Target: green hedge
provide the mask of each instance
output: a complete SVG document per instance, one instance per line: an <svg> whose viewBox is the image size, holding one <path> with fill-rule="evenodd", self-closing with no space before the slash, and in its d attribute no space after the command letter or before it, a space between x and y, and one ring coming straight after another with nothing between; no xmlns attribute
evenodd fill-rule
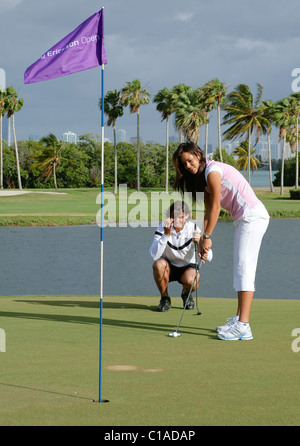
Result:
<svg viewBox="0 0 300 446"><path fill-rule="evenodd" d="M290 198L294 200L300 200L300 189L294 189L290 190Z"/></svg>

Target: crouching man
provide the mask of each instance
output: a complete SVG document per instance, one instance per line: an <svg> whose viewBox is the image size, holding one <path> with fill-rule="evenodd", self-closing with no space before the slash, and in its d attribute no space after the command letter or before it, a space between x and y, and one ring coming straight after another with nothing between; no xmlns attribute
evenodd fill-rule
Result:
<svg viewBox="0 0 300 446"><path fill-rule="evenodd" d="M149 251L151 257L154 259L153 270L154 279L161 295L161 299L158 307L158 311L165 312L171 308L171 299L168 293L168 283L176 281L182 284L182 291L181 296L184 307L191 288L194 281L192 292L198 288L200 276L199 271L195 281L195 275L199 258L195 246L195 242L198 246L200 239L200 230L190 219L191 212L186 203L182 201L177 201L171 205L168 214L168 218L157 228L152 245ZM192 310L194 307L194 301L191 296L186 309ZM212 252L210 249L209 253L202 256L203 260L212 260Z"/></svg>

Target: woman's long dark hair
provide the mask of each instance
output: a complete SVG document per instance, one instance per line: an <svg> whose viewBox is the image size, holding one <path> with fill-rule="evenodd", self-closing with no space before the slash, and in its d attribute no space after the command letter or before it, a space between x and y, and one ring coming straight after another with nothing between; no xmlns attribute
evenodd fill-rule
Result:
<svg viewBox="0 0 300 446"><path fill-rule="evenodd" d="M179 191L183 194L185 192L191 192L194 201L196 198L196 192L204 192L206 184L205 178L206 160L205 156L203 152L198 145L192 142L186 142L180 144L177 149L173 155L173 163L176 170L176 178L173 187L175 190ZM181 155L186 152L190 153L198 157L200 164L197 174L193 174L187 171L181 161Z"/></svg>

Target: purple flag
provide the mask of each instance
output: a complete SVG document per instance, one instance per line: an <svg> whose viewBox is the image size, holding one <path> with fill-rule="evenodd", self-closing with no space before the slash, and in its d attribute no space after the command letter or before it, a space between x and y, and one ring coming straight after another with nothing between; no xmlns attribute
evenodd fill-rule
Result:
<svg viewBox="0 0 300 446"><path fill-rule="evenodd" d="M107 63L107 60L104 45L104 8L100 11L94 14L86 20L73 31L64 38L45 53L25 71L24 80L25 84L38 82L52 79L95 67Z"/></svg>

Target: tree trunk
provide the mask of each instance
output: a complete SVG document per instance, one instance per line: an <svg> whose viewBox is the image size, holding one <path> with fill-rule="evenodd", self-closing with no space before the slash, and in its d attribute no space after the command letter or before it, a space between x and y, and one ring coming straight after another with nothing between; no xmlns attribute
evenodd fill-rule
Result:
<svg viewBox="0 0 300 446"><path fill-rule="evenodd" d="M117 150L116 133L116 125L114 120L113 130L114 140L114 160L115 166L114 171L115 169L114 176L114 194L117 194L117 187L118 183L117 178Z"/></svg>
<svg viewBox="0 0 300 446"><path fill-rule="evenodd" d="M53 171L54 185L56 190L57 190L57 186L56 175L56 162L54 162L53 165Z"/></svg>
<svg viewBox="0 0 300 446"><path fill-rule="evenodd" d="M180 129L180 142L183 143L184 141L184 133L182 129Z"/></svg>
<svg viewBox="0 0 300 446"><path fill-rule="evenodd" d="M219 150L220 158L220 162L223 162L222 157L222 153L221 136L221 131L220 114L220 105L218 102L218 138Z"/></svg>
<svg viewBox="0 0 300 446"><path fill-rule="evenodd" d="M296 171L295 184L295 188L298 189L299 187L299 160L298 153L299 137L298 132L299 122L299 118L297 115L297 120L296 133L297 131L296 138Z"/></svg>
<svg viewBox="0 0 300 446"><path fill-rule="evenodd" d="M284 196L284 164L285 148L286 136L285 134L283 140L282 157L281 175L281 184L280 195Z"/></svg>
<svg viewBox="0 0 300 446"><path fill-rule="evenodd" d="M139 108L137 111L137 189L139 193L140 191L140 144L139 125Z"/></svg>
<svg viewBox="0 0 300 446"><path fill-rule="evenodd" d="M0 189L3 189L3 147L2 132L2 128L3 118L1 113L0 118Z"/></svg>
<svg viewBox="0 0 300 446"><path fill-rule="evenodd" d="M168 192L169 172L169 118L167 115L166 122L166 181L165 190L167 194Z"/></svg>
<svg viewBox="0 0 300 446"><path fill-rule="evenodd" d="M251 129L249 126L248 135L248 155L247 176L247 180L250 185L250 181L251 163Z"/></svg>
<svg viewBox="0 0 300 446"><path fill-rule="evenodd" d="M268 150L269 166L269 170L270 188L271 192L274 192L274 188L272 178L272 166L271 153L270 132L268 132Z"/></svg>
<svg viewBox="0 0 300 446"><path fill-rule="evenodd" d="M13 133L14 137L14 139L15 150L17 169L18 179L19 189L22 190L21 176L20 173L19 157L17 144L15 128L15 123L14 114L12 114Z"/></svg>
<svg viewBox="0 0 300 446"><path fill-rule="evenodd" d="M208 148L208 122L204 125L206 126L205 129L205 157L207 160Z"/></svg>

